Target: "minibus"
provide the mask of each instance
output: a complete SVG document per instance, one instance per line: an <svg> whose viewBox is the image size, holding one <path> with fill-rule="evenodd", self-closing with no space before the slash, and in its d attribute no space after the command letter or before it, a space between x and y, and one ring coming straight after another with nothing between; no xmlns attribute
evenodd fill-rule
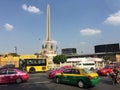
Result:
<svg viewBox="0 0 120 90"><path fill-rule="evenodd" d="M76 63L75 67L78 67L91 69L96 69L95 62L93 61L83 61Z"/></svg>

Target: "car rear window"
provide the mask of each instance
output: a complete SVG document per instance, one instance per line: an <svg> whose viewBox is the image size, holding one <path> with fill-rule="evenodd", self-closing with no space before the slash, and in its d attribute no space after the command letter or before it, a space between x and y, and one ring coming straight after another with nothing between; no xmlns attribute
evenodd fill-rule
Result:
<svg viewBox="0 0 120 90"><path fill-rule="evenodd" d="M92 71L86 68L85 68L82 70L86 73L92 73Z"/></svg>
<svg viewBox="0 0 120 90"><path fill-rule="evenodd" d="M6 69L2 69L1 71L0 69L0 75L2 75L7 74L7 70Z"/></svg>
<svg viewBox="0 0 120 90"><path fill-rule="evenodd" d="M8 74L16 74L16 71L14 70L8 70Z"/></svg>

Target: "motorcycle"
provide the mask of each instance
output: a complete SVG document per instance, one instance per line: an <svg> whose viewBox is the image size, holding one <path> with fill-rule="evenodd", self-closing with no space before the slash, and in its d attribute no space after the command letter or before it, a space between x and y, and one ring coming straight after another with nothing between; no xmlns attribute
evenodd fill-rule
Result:
<svg viewBox="0 0 120 90"><path fill-rule="evenodd" d="M112 74L111 76L113 85L118 84L120 83L120 74Z"/></svg>

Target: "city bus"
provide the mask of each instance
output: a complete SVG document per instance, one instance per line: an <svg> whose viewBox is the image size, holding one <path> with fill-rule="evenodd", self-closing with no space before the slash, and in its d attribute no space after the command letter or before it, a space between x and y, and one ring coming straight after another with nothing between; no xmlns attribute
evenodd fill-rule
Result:
<svg viewBox="0 0 120 90"><path fill-rule="evenodd" d="M47 58L43 59L39 59L37 58L35 59L20 59L20 64L19 62L20 66L19 64L20 69L21 69L28 72L32 73L39 72L44 72L48 70L48 59Z"/></svg>

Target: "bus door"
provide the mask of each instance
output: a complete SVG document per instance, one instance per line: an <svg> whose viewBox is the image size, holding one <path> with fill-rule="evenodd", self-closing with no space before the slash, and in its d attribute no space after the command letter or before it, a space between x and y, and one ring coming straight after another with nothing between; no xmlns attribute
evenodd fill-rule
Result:
<svg viewBox="0 0 120 90"><path fill-rule="evenodd" d="M26 61L24 60L20 60L19 63L19 67L22 71L26 71Z"/></svg>

